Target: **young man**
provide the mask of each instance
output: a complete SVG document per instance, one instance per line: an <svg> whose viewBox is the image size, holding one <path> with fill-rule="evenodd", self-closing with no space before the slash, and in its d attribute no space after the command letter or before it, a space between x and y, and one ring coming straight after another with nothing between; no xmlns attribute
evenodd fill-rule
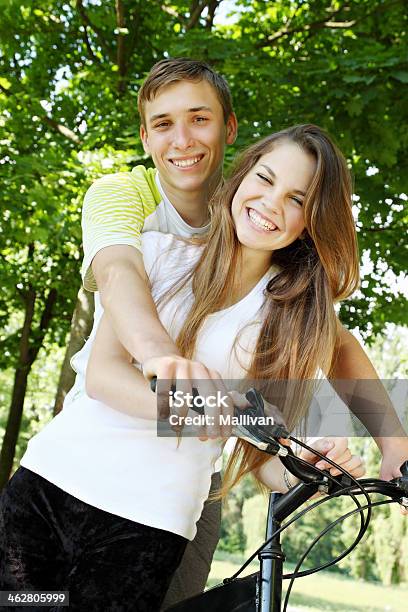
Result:
<svg viewBox="0 0 408 612"><path fill-rule="evenodd" d="M224 79L203 62L180 58L161 61L154 66L139 92L140 134L146 153L150 154L155 164L154 170L139 165L131 171L104 176L93 184L85 196L83 211L83 236L84 258L82 268L83 283L86 289L99 292L95 299L100 299L120 341L133 357L145 367L145 373L163 378L202 379L210 375L198 365L183 359L159 321L149 289L144 280L143 267L138 249L141 231L154 230L186 236L207 232L209 222L208 203L221 178L225 146L234 142L238 129L228 86ZM205 505L197 530L197 537L188 546L182 562L173 579L164 606L168 606L203 590L209 573L212 557L219 538L220 518L220 502ZM77 373L77 380L66 401L85 391L85 367L96 332L95 328L84 348L72 358L72 365ZM220 487L219 470L213 477L212 490Z"/></svg>

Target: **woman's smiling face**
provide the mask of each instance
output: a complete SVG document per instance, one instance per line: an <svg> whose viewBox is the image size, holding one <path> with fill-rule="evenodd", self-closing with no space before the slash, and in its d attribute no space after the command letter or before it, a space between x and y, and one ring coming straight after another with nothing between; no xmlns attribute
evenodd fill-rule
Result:
<svg viewBox="0 0 408 612"><path fill-rule="evenodd" d="M302 207L305 195L313 178L316 167L316 159L291 141L279 141L270 152L263 155L243 180L233 198L231 210L238 238L241 244L251 250L272 251L286 247L300 237L305 228L304 216Z"/></svg>

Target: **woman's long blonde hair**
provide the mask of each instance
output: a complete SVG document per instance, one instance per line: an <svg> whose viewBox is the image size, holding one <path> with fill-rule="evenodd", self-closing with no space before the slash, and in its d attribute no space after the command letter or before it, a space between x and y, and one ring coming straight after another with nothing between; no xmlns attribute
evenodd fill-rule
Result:
<svg viewBox="0 0 408 612"><path fill-rule="evenodd" d="M316 170L304 200L303 207L306 231L304 236L285 248L273 252L272 259L281 271L268 282L264 308L264 320L247 374L248 379L308 381L315 378L319 368L329 377L335 355L337 335L337 321L333 303L349 296L358 286L359 274L357 240L351 206L352 198L352 180L343 155L323 130L314 125L298 125L273 134L246 149L238 158L227 181L219 187L211 202L211 228L198 263L191 272L194 302L177 339L177 345L185 357L192 359L199 330L208 315L223 308L238 278L241 246L237 238L231 212L232 200L243 179L258 162L261 157L283 142L295 142L301 149L315 158ZM246 473L261 466L269 457L244 441L238 440L228 462L221 492L222 496ZM304 416L309 402L298 403L288 401L283 410L288 429L292 429Z"/></svg>

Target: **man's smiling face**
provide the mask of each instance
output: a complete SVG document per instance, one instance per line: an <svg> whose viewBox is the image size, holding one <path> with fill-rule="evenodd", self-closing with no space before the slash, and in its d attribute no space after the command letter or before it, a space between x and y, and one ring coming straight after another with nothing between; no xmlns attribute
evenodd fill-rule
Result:
<svg viewBox="0 0 408 612"><path fill-rule="evenodd" d="M221 104L214 89L208 82L203 80L198 82L181 81L162 88L154 99L145 103L145 125L141 125L140 134L146 153L150 154L159 173L162 185L167 194L197 193L201 192L210 193L221 178L225 145L234 142L236 134L236 118L232 114L225 125Z"/></svg>

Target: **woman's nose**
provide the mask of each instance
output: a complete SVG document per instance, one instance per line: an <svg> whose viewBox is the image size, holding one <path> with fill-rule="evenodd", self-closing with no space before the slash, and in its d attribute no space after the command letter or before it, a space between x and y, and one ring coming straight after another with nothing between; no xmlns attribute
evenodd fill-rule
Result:
<svg viewBox="0 0 408 612"><path fill-rule="evenodd" d="M284 200L283 195L278 192L278 190L274 190L272 193L268 194L268 197L263 198L263 203L266 209L277 214L281 214L283 209Z"/></svg>

